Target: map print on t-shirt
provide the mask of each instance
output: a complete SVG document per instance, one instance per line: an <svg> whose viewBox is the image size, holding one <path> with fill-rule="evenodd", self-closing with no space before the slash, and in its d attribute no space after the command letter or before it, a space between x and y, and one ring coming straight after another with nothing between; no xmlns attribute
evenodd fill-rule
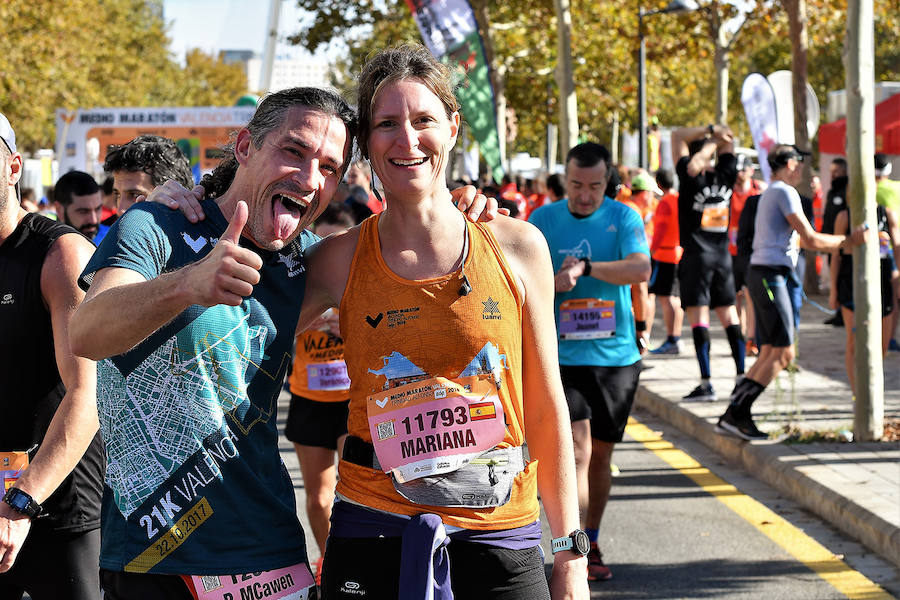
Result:
<svg viewBox="0 0 900 600"><path fill-rule="evenodd" d="M258 373L275 378L258 367L264 358L265 343L270 328L263 324L250 324L251 313L244 314L240 308L220 305L206 310L189 324L163 343L134 370L124 377L110 359L102 360L98 370L98 409L103 436L107 441L108 465L106 479L118 507L126 519L195 453L207 452L202 441L217 430L230 438L229 425L245 433L257 423L267 421L274 413L273 407L257 407L248 420L251 403L247 393L248 382Z"/></svg>
<svg viewBox="0 0 900 600"><path fill-rule="evenodd" d="M390 389L425 379L431 376L440 374L428 374L399 352L393 351L390 355L382 357L383 365L379 370L368 369L369 373L385 377L384 389ZM495 383L500 386L501 381L500 373L505 369L509 369L506 354L500 354L498 347L488 342L456 377L462 377L483 374L493 374Z"/></svg>

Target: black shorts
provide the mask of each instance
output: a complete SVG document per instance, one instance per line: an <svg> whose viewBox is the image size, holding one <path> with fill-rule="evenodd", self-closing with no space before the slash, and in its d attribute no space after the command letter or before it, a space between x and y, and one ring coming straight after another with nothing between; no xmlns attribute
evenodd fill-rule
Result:
<svg viewBox="0 0 900 600"><path fill-rule="evenodd" d="M620 367L582 366L569 366L561 365L560 370L570 416L572 422L589 419L592 439L614 443L621 442L635 395L641 370L641 360L631 365Z"/></svg>
<svg viewBox="0 0 900 600"><path fill-rule="evenodd" d="M100 530L96 529L86 532L70 533L45 530L35 525L29 533L13 566L8 572L0 574L0 599L21 598L26 591L33 600L96 600L99 596L99 568Z"/></svg>
<svg viewBox="0 0 900 600"><path fill-rule="evenodd" d="M734 281L730 254L726 250L722 252L684 253L679 264L678 274L682 304L684 307L705 306L716 308L734 305L736 300Z"/></svg>
<svg viewBox="0 0 900 600"><path fill-rule="evenodd" d="M892 313L894 308L894 296L892 282L892 265L886 261L882 261L880 274L881 278L881 295L882 317L886 317ZM837 289L838 295L838 301L840 305L854 312L853 286L852 271L850 277L839 276ZM852 256L843 256L841 260L852 260Z"/></svg>
<svg viewBox="0 0 900 600"><path fill-rule="evenodd" d="M301 445L319 447L337 450L337 439L348 432L347 425L349 400L336 402L326 402L316 401L292 394L287 421L285 426L284 433L288 440Z"/></svg>
<svg viewBox="0 0 900 600"><path fill-rule="evenodd" d="M794 340L794 317L793 306L786 282L791 276L791 268L784 266L769 266L751 265L748 270L747 283L755 313L757 332L756 344L760 346L767 344L777 347L787 347L792 345Z"/></svg>
<svg viewBox="0 0 900 600"><path fill-rule="evenodd" d="M676 288L676 276L677 264L662 262L651 259L652 272L649 282L649 293L661 296L677 296L678 292Z"/></svg>
<svg viewBox="0 0 900 600"><path fill-rule="evenodd" d="M737 294L739 293L743 287L747 286L746 276L749 265L749 257L739 256L732 256L732 268L734 283L734 288Z"/></svg>
<svg viewBox="0 0 900 600"><path fill-rule="evenodd" d="M544 562L538 547L516 550L494 547L479 543L452 540L448 546L451 584L454 596L459 599L490 598L496 600L549 600L550 596L544 568ZM394 537L372 538L337 538L330 535L326 548L322 578L322 596L327 599L394 598L399 597L401 538Z"/></svg>
<svg viewBox="0 0 900 600"><path fill-rule="evenodd" d="M104 569L100 569L100 577L105 600L155 600L164 598L168 600L193 600L193 596L189 590L187 585L179 575L169 575L112 571Z"/></svg>

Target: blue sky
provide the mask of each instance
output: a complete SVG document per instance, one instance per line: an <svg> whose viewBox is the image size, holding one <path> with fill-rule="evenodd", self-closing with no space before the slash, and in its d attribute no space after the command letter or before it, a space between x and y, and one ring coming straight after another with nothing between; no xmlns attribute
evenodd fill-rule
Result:
<svg viewBox="0 0 900 600"><path fill-rule="evenodd" d="M269 2L261 0L164 0L164 17L169 26L169 34L172 40L171 48L176 58L181 61L189 48L199 48L207 53L216 54L223 49L251 49L261 54L264 48L269 6ZM279 32L282 37L298 31L300 21L304 17L293 0L282 0ZM283 42L278 48L289 48Z"/></svg>

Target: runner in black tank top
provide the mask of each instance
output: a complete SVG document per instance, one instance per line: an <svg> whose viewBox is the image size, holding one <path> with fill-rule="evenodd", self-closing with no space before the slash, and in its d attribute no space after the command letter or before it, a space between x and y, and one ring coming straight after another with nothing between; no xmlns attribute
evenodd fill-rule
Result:
<svg viewBox="0 0 900 600"><path fill-rule="evenodd" d="M66 234L80 235L71 228L35 214L16 214L15 195L10 195L8 203L0 203L3 225L18 224L5 240L0 235L0 340L0 380L3 384L0 396L0 477L3 470L2 457L12 451L27 451L33 462L54 416L66 393L58 365L48 293L41 285L43 266L55 243ZM100 433L95 433L83 457L48 498L40 498L44 516L34 520L27 538L11 570L0 574L0 598L17 598L26 590L36 600L44 598L98 598L99 512L105 458ZM0 505L0 522L14 515L7 504ZM65 276L61 269L53 269L54 277ZM0 546L0 559L7 549ZM4 487L18 487L18 481Z"/></svg>

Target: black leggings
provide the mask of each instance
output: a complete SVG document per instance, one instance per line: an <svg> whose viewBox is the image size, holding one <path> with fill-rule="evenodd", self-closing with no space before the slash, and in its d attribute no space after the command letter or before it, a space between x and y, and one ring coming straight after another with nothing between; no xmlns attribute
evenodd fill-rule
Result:
<svg viewBox="0 0 900 600"><path fill-rule="evenodd" d="M12 568L7 572L0 575L0 600L20 600L26 591L33 600L96 600L100 599L99 570L100 530L96 529L88 532L68 533L44 531L37 527L31 530Z"/></svg>
<svg viewBox="0 0 900 600"><path fill-rule="evenodd" d="M463 541L451 541L447 548L450 556L451 584L455 598L462 600L481 598L496 600L550 600L550 595L539 546L523 550L512 550ZM401 538L329 538L325 556L322 583L322 599L327 600L349 598L397 598L399 593Z"/></svg>

